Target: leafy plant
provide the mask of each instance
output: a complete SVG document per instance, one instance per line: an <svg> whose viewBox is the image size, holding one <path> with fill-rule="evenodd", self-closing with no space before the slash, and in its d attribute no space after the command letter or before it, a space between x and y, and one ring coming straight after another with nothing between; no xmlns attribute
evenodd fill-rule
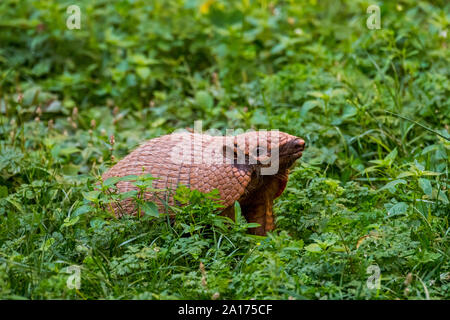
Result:
<svg viewBox="0 0 450 320"><path fill-rule="evenodd" d="M77 1L82 13L81 30L69 30L65 24L70 1L4 0L0 2L0 252L0 297L7 299L420 299L446 299L450 298L449 164L450 146L449 137L450 91L448 35L450 5L445 1L381 1L381 30L366 29L367 3L363 1L263 1L188 0L184 1ZM100 175L143 141L184 127L192 127L195 120L203 120L203 128L278 129L307 139L308 148L292 172L285 192L275 203L277 229L262 238L245 233L253 225L245 221L236 203L234 220L218 215L217 193L205 194L182 187L175 192L177 203L163 211L143 196L147 192L159 192L152 188L153 177L145 175L100 180ZM110 205L127 199L135 203L139 215L116 218ZM380 268L381 288L375 291L366 286L371 265ZM67 285L72 266L80 267L81 285L78 290ZM126 180L136 185L136 190L125 194L117 193L116 183Z"/></svg>

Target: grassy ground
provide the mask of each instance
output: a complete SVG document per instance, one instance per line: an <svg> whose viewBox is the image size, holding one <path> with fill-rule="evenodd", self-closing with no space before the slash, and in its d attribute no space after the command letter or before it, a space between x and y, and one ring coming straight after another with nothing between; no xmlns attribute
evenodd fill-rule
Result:
<svg viewBox="0 0 450 320"><path fill-rule="evenodd" d="M289 299L450 299L449 161L450 57L448 34L450 7L448 1L375 1L381 7L381 30L366 28L368 1L226 1L220 0L152 1L78 1L82 15L80 31L66 28L66 8L74 1L26 0L2 0L0 10L0 298L35 299L181 299ZM180 189L179 199L187 204L174 225L168 224L166 217L153 211L141 218L112 219L109 213L89 203L102 203L104 195L93 190L98 176L141 142L179 128L192 127L194 120L203 120L204 128L274 128L305 138L310 145L292 173L285 193L275 202L278 229L263 239L248 236L244 220L233 224L214 215L216 204L207 196ZM69 267L80 266L81 286L76 290L66 284L75 271ZM373 284L380 268L380 287L372 289Z"/></svg>

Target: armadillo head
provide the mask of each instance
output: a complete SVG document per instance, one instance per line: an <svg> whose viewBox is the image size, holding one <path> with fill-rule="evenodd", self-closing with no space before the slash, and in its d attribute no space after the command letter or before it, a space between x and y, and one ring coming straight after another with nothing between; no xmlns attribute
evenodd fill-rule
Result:
<svg viewBox="0 0 450 320"><path fill-rule="evenodd" d="M279 148L279 152L280 166L284 168L289 168L295 161L301 157L303 152L305 148L305 141L301 138L284 133L280 131Z"/></svg>
<svg viewBox="0 0 450 320"><path fill-rule="evenodd" d="M279 131L274 130L270 131L255 131L249 132L235 136L234 143L234 157L238 162L256 166L262 168L276 167L278 169L271 174L276 174L280 170L285 170L292 166L295 161L300 158L305 147L305 141L301 138ZM244 161L246 162L239 162L239 160Z"/></svg>

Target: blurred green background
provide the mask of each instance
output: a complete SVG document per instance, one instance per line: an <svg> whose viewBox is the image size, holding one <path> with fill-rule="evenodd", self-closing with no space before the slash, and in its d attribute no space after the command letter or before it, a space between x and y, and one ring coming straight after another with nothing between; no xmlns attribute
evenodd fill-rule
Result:
<svg viewBox="0 0 450 320"><path fill-rule="evenodd" d="M0 6L0 296L4 298L166 298L203 299L218 298L399 299L450 299L449 182L450 55L448 36L450 5L447 1L234 1L206 0L142 1L137 0L103 1L2 0ZM99 204L101 195L92 193L96 177L142 142L178 128L192 127L195 120L202 120L204 128L278 129L306 139L309 147L293 171L287 190L275 205L278 229L266 239L249 238L243 226L214 226L209 198L186 195L194 204L180 211L195 220L169 227L163 217L146 217L147 223L133 218L114 220L99 206L88 206L89 201ZM82 266L82 284L80 290L68 289L66 268L69 264ZM372 290L366 287L367 266L378 265L382 274L380 290ZM66 27L67 7L75 4L81 8L81 28L71 30ZM374 4L381 8L381 29L367 29L368 7Z"/></svg>

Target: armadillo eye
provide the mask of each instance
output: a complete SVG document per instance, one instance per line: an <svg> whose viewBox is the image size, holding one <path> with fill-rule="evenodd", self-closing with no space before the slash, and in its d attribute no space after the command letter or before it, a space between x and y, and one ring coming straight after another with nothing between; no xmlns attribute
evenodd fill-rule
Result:
<svg viewBox="0 0 450 320"><path fill-rule="evenodd" d="M261 146L257 146L253 151L252 153L254 157L255 156L258 157L262 155L267 155L267 150L266 148Z"/></svg>

